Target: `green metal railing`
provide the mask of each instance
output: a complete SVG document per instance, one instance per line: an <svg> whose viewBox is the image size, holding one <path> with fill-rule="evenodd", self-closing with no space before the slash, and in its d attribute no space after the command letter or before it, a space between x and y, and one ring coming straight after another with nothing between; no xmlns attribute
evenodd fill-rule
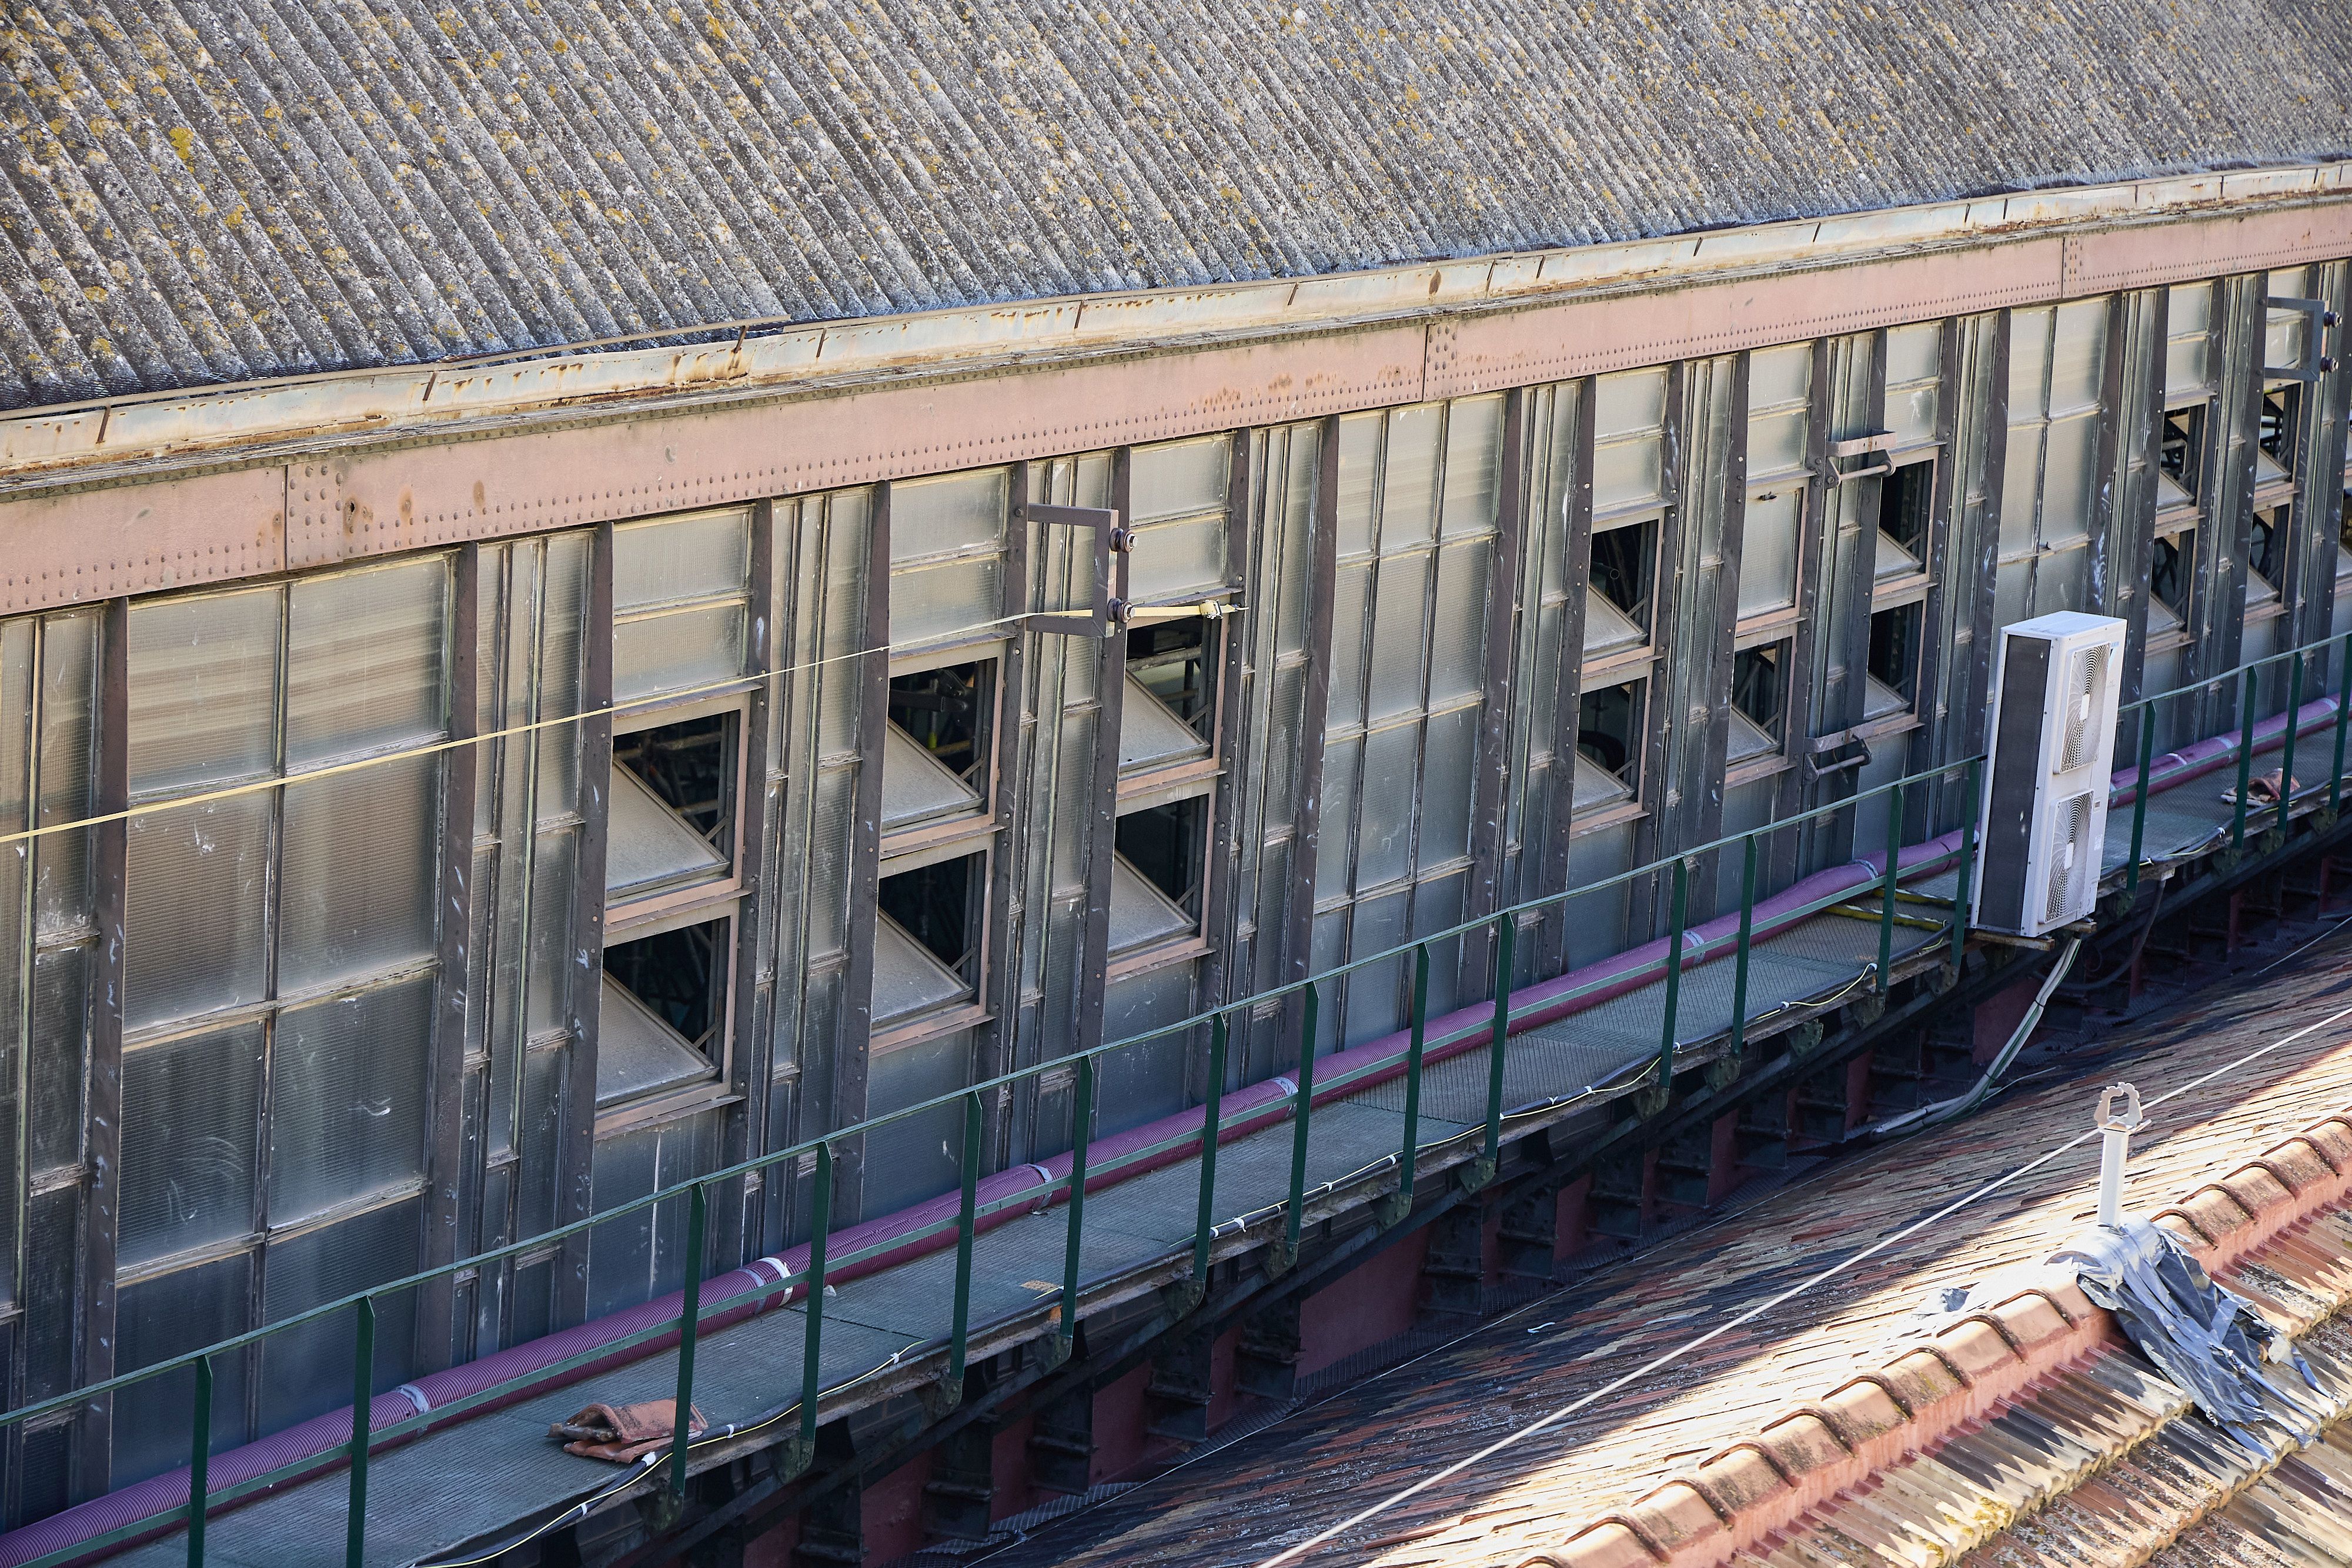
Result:
<svg viewBox="0 0 2352 1568"><path fill-rule="evenodd" d="M982 1208L983 1095L1074 1061L1068 1057L1016 1071L719 1170L541 1234L341 1299L177 1358L0 1415L0 1427L97 1402L149 1379L193 1368L194 1393L186 1541L190 1564L205 1562L206 1511L332 1461L318 1454L215 1492L209 1489L215 1363L271 1337L350 1312L355 1323L352 1422L349 1448L347 1563L359 1564L365 1542L368 1449L512 1392L502 1384L370 1432L377 1301L486 1268L680 1197L688 1203L686 1280L678 1316L597 1345L527 1375L537 1382L671 1334L679 1336L674 1430L665 1461L670 1496L683 1499L689 1465L697 1334L706 1317L798 1287L805 1322L798 1400L761 1426L798 1414L798 1439L813 1452L821 1399L848 1385L824 1385L822 1354L827 1272L955 1230L955 1287L945 1348L948 1377L961 1381L969 1352L974 1245L982 1219L1006 1207L1035 1204L1034 1188ZM1885 860L1876 873L1877 990L1892 983L1906 790L1962 775L1958 850L1914 862L1914 877L1954 865L1956 892L1945 921L1951 961L1961 957L1980 807L1981 758L1969 758L1891 781L1748 831L1732 834L1573 889L1539 897L1076 1056L1070 1173L1053 1185L1066 1198L1065 1257L1055 1327L1066 1342L1077 1326L1087 1185L1105 1173L1089 1166L1102 1059L1171 1035L1209 1030L1209 1091L1200 1131L1129 1156L1137 1160L1200 1139L1192 1279L1206 1286L1216 1236L1215 1187L1231 1016L1297 996L1300 1049L1295 1086L1286 1098L1293 1126L1282 1248L1295 1258L1301 1240L1315 1101L1402 1069L1405 1124L1397 1154L1341 1179L1369 1178L1391 1163L1398 1176L1391 1203L1410 1207L1419 1157L1422 1096L1429 1053L1486 1036L1488 1053L1479 1157L1489 1176L1501 1156L1516 938L1519 921L1663 873L1669 883L1669 937L1657 957L1543 999L1545 1010L1662 972L1664 1012L1656 1058L1604 1088L1629 1089L1650 1075L1669 1085L1676 1061L1682 970L1723 955L1724 936L1692 942L1688 920L1691 868L1709 855L1736 849L1741 857L1728 1040L1733 1051L1745 1048L1760 843L1887 796ZM837 1147L899 1122L957 1103L962 1108L960 1200L954 1218L834 1260L828 1248ZM706 1302L701 1299L711 1189L803 1155L814 1160L808 1263L799 1280ZM1402 1055L1356 1065L1337 1082L1317 1085L1315 1048L1326 990L1344 976L1410 956L1412 968L1408 1044ZM2124 706L2140 714L2128 886L2137 886L2157 705L2242 677L2244 688L2233 842L2243 842L2253 729L2251 700L2259 666L2293 660L2285 779L2289 779L2305 654L2333 637ZM1432 1040L1428 1013L1432 947L1484 930L1492 932L1496 979L1490 1017ZM1783 914L1791 921L1853 902L1871 883L1849 884ZM153 1519L131 1523L39 1561L58 1561L155 1528ZM2346 742L2346 706L2338 702L2328 803L2338 804ZM2352 684L2352 634L2342 639L2345 680ZM2295 791L2282 788L2281 827Z"/></svg>

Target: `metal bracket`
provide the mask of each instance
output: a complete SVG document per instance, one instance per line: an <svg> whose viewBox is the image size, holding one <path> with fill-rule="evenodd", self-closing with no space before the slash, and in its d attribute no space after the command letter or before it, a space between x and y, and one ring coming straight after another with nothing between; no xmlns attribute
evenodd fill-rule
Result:
<svg viewBox="0 0 2352 1568"><path fill-rule="evenodd" d="M1132 549L1133 533L1121 526L1117 509L1073 507L1030 502L1016 509L1015 523L1087 529L1094 533L1094 598L1090 615L1032 612L1025 622L1029 628L1041 632L1102 639L1113 635L1118 625L1112 589L1112 557Z"/></svg>
<svg viewBox="0 0 2352 1568"><path fill-rule="evenodd" d="M1801 760L1810 781L1816 781L1834 774L1866 767L1873 758L1866 741L1843 731L1834 735L1817 737ZM1851 747L1853 754L1829 762L1822 759Z"/></svg>
<svg viewBox="0 0 2352 1568"><path fill-rule="evenodd" d="M2263 301L2265 309L2294 309L2305 315L2309 338L2305 358L2309 363L2304 367L2263 367L2261 373L2263 380L2292 380L2306 384L2315 384L2322 375L2336 369L2336 361L2326 353L2326 329L2339 324L2339 316L2322 300L2265 295Z"/></svg>

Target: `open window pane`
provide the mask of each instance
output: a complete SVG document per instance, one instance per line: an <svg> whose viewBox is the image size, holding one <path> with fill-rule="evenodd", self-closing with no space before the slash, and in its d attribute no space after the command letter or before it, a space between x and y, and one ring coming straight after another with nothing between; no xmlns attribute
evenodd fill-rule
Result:
<svg viewBox="0 0 2352 1568"><path fill-rule="evenodd" d="M980 809L982 798L895 724L886 731L883 759L882 830L888 832Z"/></svg>
<svg viewBox="0 0 2352 1568"><path fill-rule="evenodd" d="M1775 751L1779 748L1785 699L1784 661L1789 644L1780 643L1739 651L1734 657L1731 719L1727 760L1732 764Z"/></svg>
<svg viewBox="0 0 2352 1568"><path fill-rule="evenodd" d="M711 1075L711 1064L669 1025L608 973L603 977L597 1046L597 1102L600 1109L618 1102L699 1081Z"/></svg>
<svg viewBox="0 0 2352 1568"><path fill-rule="evenodd" d="M1642 744L1642 683L1630 683L1583 693L1580 696L1577 751L1580 759L1574 803L1578 810L1631 797L1637 791ZM1588 784L1586 767L1596 769L1599 777ZM1610 789L1604 779L1617 787Z"/></svg>
<svg viewBox="0 0 2352 1568"><path fill-rule="evenodd" d="M889 681L884 765L884 830L887 831L981 806L985 803L991 752L996 664L983 659L895 676Z"/></svg>
<svg viewBox="0 0 2352 1568"><path fill-rule="evenodd" d="M723 918L639 937L609 941L604 955L604 971L684 1042L714 1063L719 1060L724 1030L730 922Z"/></svg>
<svg viewBox="0 0 2352 1568"><path fill-rule="evenodd" d="M1931 461L1898 466L1882 481L1874 576L1879 580L1907 575L1923 570L1927 551L1935 469Z"/></svg>
<svg viewBox="0 0 2352 1568"><path fill-rule="evenodd" d="M1580 750L1575 763L1573 809L1576 813L1581 814L1631 799L1634 791L1629 785Z"/></svg>
<svg viewBox="0 0 2352 1568"><path fill-rule="evenodd" d="M1592 537L1590 581L1593 594L1622 612L1622 619L1646 632L1656 550L1657 523L1655 518L1597 532Z"/></svg>
<svg viewBox="0 0 2352 1568"><path fill-rule="evenodd" d="M651 894L725 872L728 862L628 768L614 766L608 829L607 890L613 901Z"/></svg>
<svg viewBox="0 0 2352 1568"><path fill-rule="evenodd" d="M1122 856L1113 857L1109 920L1108 952L1115 956L1191 932L1192 919L1140 873Z"/></svg>
<svg viewBox="0 0 2352 1568"><path fill-rule="evenodd" d="M1131 671L1128 675L1120 717L1119 760L1122 773L1141 771L1203 758L1211 753L1208 742L1160 701L1150 687Z"/></svg>
<svg viewBox="0 0 2352 1568"><path fill-rule="evenodd" d="M970 996L971 988L886 914L877 917L875 934L871 1015L875 1029L909 1019Z"/></svg>

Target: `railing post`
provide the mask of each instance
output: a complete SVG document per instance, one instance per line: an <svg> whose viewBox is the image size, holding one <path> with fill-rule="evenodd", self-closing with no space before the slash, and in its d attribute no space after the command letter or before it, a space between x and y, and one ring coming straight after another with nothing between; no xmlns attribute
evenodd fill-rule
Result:
<svg viewBox="0 0 2352 1568"><path fill-rule="evenodd" d="M1675 1052L1683 952L1687 914L1687 861L1678 855L1673 862L1671 890L1671 934L1664 977L1664 1016L1659 1060L1658 1082L1661 1089L1670 1090Z"/></svg>
<svg viewBox="0 0 2352 1568"><path fill-rule="evenodd" d="M186 1559L190 1568L202 1568L205 1560L214 1375L211 1357L204 1354L195 1361L194 1421L192 1437Z"/></svg>
<svg viewBox="0 0 2352 1568"><path fill-rule="evenodd" d="M706 1185L698 1183L690 1192L686 1265L682 1296L677 1383L671 1446L669 1488L673 1499L683 1502L686 1490L696 1349L698 1338L707 1221Z"/></svg>
<svg viewBox="0 0 2352 1568"><path fill-rule="evenodd" d="M1406 1087L1398 1207L1402 1212L1409 1214L1413 1193L1417 1159L1419 1116L1426 1034L1429 962L1428 946L1423 943L1415 947L1409 1051L1407 1059Z"/></svg>
<svg viewBox="0 0 2352 1568"><path fill-rule="evenodd" d="M1074 1338L1077 1316L1087 1164L1091 1136L1096 1089L1094 1059L1090 1054L1079 1057L1073 1116L1073 1144L1063 1286L1061 1337L1066 1341Z"/></svg>
<svg viewBox="0 0 2352 1568"><path fill-rule="evenodd" d="M1214 1184L1229 1030L1224 1013L1218 1013L1212 1019L1209 1080L1204 1104L1192 1278L1206 1291L1213 1223Z"/></svg>
<svg viewBox="0 0 2352 1568"><path fill-rule="evenodd" d="M1883 996L1890 990L1895 915L1899 881L1899 850L1902 842L1903 789L1899 788L1888 790L1888 821L1884 873L1876 989Z"/></svg>
<svg viewBox="0 0 2352 1568"><path fill-rule="evenodd" d="M1311 980L1304 988L1301 1046L1297 1076L1297 1085L1286 1234L1288 1254L1295 1259L1300 1243L1303 1226L1303 1202L1308 1155L1316 1043L1319 1026L1319 991Z"/></svg>
<svg viewBox="0 0 2352 1568"><path fill-rule="evenodd" d="M2294 790L2294 767L2305 665L2305 655L2298 651L2292 658L2285 727L2283 738L2282 773L2277 816L2277 829L2283 842L2289 828L2291 805Z"/></svg>
<svg viewBox="0 0 2352 1568"><path fill-rule="evenodd" d="M1736 1061L1743 1052L1757 871L1757 833L1749 832L1744 839L1738 931L1736 944L1731 1030L1729 1052Z"/></svg>
<svg viewBox="0 0 2352 1568"><path fill-rule="evenodd" d="M350 1479L347 1509L347 1568L361 1568L364 1551L370 1408L373 1396L373 1364L375 1327L375 1313L372 1297L362 1297L358 1303L353 1382L352 1432L350 1448Z"/></svg>
<svg viewBox="0 0 2352 1568"><path fill-rule="evenodd" d="M2242 850L2248 810L2254 731L2256 671L2250 666L2243 674L2241 695L2242 718L2238 761L2237 784L2231 834L2232 852Z"/></svg>
<svg viewBox="0 0 2352 1568"><path fill-rule="evenodd" d="M2152 750L2156 724L2154 699L2148 699L2139 707L2138 761L2126 877L2126 892L2135 894L2138 884L2152 762Z"/></svg>
<svg viewBox="0 0 2352 1568"><path fill-rule="evenodd" d="M829 1144L819 1144L814 1174L809 1264L805 1273L803 1372L801 1403L800 1437L805 1452L812 1452L816 1435L821 1377L821 1343L823 1304L833 1176L833 1158Z"/></svg>
<svg viewBox="0 0 2352 1568"><path fill-rule="evenodd" d="M2352 719L2352 632L2347 632L2344 641L2344 649L2336 696L2337 714L2335 733L2333 764L2330 785L2329 804L2331 811L2337 810L2341 801L2341 785L2345 766L2347 719Z"/></svg>
<svg viewBox="0 0 2352 1568"><path fill-rule="evenodd" d="M955 1284L948 1374L950 1383L960 1387L965 1372L976 1221L977 1196L983 1114L980 1096L975 1091L965 1097L961 1164L961 1193L959 1215Z"/></svg>
<svg viewBox="0 0 2352 1568"><path fill-rule="evenodd" d="M1967 800L1956 884L1951 935L1951 962L1956 978L1960 971L1964 958L1969 911L1972 904L1972 885L1979 820L1981 806L1980 790L1981 785L1980 762L1972 759L1967 766L1965 792Z"/></svg>
<svg viewBox="0 0 2352 1568"><path fill-rule="evenodd" d="M1509 914L1496 916L1496 943L1495 1008L1488 1074L1486 1138L1484 1155L1491 1168L1498 1163L1506 1069L1508 1017L1515 958L1515 921Z"/></svg>

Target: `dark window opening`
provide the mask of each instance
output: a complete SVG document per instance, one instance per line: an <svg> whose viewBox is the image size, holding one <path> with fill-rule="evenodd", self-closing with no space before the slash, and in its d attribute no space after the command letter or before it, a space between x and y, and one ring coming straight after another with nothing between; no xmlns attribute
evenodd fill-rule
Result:
<svg viewBox="0 0 2352 1568"><path fill-rule="evenodd" d="M1641 683L1631 683L1580 694L1578 747L1580 754L1630 787L1636 783L1641 751Z"/></svg>
<svg viewBox="0 0 2352 1568"><path fill-rule="evenodd" d="M2158 468L2192 498L2198 493L2202 446L2203 410L2200 407L2172 411L2166 413L2158 450Z"/></svg>
<svg viewBox="0 0 2352 1568"><path fill-rule="evenodd" d="M1919 646L1920 605L1912 604L1879 612L1871 617L1867 667L1870 676L1886 689L1900 695L1906 704L1914 700Z"/></svg>
<svg viewBox="0 0 2352 1568"><path fill-rule="evenodd" d="M719 920L609 945L604 951L604 970L683 1040L714 1061L723 1018L729 922Z"/></svg>
<svg viewBox="0 0 2352 1568"><path fill-rule="evenodd" d="M1882 481L1878 530L1916 560L1925 564L1936 465L1927 460L1897 467Z"/></svg>
<svg viewBox="0 0 2352 1568"><path fill-rule="evenodd" d="M977 986L983 856L975 854L943 861L879 879L878 908L969 987Z"/></svg>
<svg viewBox="0 0 2352 1568"><path fill-rule="evenodd" d="M2255 512L2251 529L2248 564L2251 570L2273 588L2280 584L2284 564L2285 542L2288 535L2284 509Z"/></svg>
<svg viewBox="0 0 2352 1568"><path fill-rule="evenodd" d="M2185 532L2177 536L2157 538L2151 564L2150 589L2155 597L2184 620L2187 616L2193 570L2193 532Z"/></svg>
<svg viewBox="0 0 2352 1568"><path fill-rule="evenodd" d="M715 847L726 852L725 831L732 817L735 774L735 714L726 713L615 735L613 758Z"/></svg>
<svg viewBox="0 0 2352 1568"><path fill-rule="evenodd" d="M1785 681L1783 661L1788 644L1780 643L1743 650L1734 655L1732 700L1736 707L1759 728L1776 740L1780 739L1785 701Z"/></svg>
<svg viewBox="0 0 2352 1568"><path fill-rule="evenodd" d="M1133 868L1195 922L1200 915L1202 868L1202 839L1210 799L1204 795L1130 811L1118 818L1115 831L1115 849Z"/></svg>
<svg viewBox="0 0 2352 1568"><path fill-rule="evenodd" d="M1596 533L1591 539L1590 580L1591 587L1645 632L1649 629L1648 601L1651 591L1657 524L1654 519Z"/></svg>
<svg viewBox="0 0 2352 1568"><path fill-rule="evenodd" d="M985 796L993 692L994 661L975 661L894 677L889 681L888 717L975 793Z"/></svg>
<svg viewBox="0 0 2352 1568"><path fill-rule="evenodd" d="M1155 622L1133 628L1127 634L1127 671L1204 740L1211 739L1213 703L1211 656L1210 622L1203 617L1189 616L1182 619Z"/></svg>
<svg viewBox="0 0 2352 1568"><path fill-rule="evenodd" d="M2265 390L2261 411L2258 439L2260 447L2284 470L2293 473L2294 465L2294 442L2300 388L2284 387Z"/></svg>

